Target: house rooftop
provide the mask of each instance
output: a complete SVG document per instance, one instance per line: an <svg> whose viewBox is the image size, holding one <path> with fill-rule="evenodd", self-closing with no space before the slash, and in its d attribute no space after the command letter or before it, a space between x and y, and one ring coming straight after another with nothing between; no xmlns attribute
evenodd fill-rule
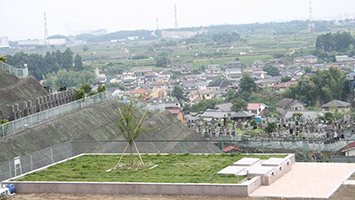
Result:
<svg viewBox="0 0 355 200"><path fill-rule="evenodd" d="M348 107L352 104L338 100L333 100L321 106L321 108L327 108L331 107L346 108Z"/></svg>

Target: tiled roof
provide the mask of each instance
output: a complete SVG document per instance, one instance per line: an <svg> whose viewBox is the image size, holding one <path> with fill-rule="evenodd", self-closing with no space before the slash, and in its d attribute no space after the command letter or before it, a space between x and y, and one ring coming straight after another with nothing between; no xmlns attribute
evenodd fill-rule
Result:
<svg viewBox="0 0 355 200"><path fill-rule="evenodd" d="M167 111L174 115L176 115L180 113L182 111L180 109L176 108L177 109L172 108L170 109L166 109Z"/></svg>
<svg viewBox="0 0 355 200"><path fill-rule="evenodd" d="M291 87L289 86L299 83L296 81L289 81L287 82L283 82L272 87L277 88L284 88Z"/></svg>
<svg viewBox="0 0 355 200"><path fill-rule="evenodd" d="M355 142L351 142L353 143L349 143L349 150L355 148ZM347 151L348 147L346 145L342 150L342 152Z"/></svg>
<svg viewBox="0 0 355 200"><path fill-rule="evenodd" d="M142 89L137 89L133 90L129 93L134 94L144 94L149 92L149 91Z"/></svg>
<svg viewBox="0 0 355 200"><path fill-rule="evenodd" d="M247 109L250 110L255 110L259 109L260 106L264 104L262 103L248 103Z"/></svg>
<svg viewBox="0 0 355 200"><path fill-rule="evenodd" d="M350 106L352 104L338 100L333 100L321 106L321 108L328 108L332 106L334 107L337 106L339 108L346 108Z"/></svg>

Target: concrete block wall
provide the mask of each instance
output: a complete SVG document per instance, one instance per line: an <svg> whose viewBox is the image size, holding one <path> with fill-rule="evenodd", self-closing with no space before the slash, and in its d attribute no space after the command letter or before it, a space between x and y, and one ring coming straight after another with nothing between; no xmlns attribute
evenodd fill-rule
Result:
<svg viewBox="0 0 355 200"><path fill-rule="evenodd" d="M30 100L25 101L24 100L22 104L15 104L11 106L11 109L10 120L15 120L29 115L49 109L55 107L71 102L75 100L74 93L75 95L75 90L67 90L65 91L57 92L49 95L43 96L36 98L34 103Z"/></svg>

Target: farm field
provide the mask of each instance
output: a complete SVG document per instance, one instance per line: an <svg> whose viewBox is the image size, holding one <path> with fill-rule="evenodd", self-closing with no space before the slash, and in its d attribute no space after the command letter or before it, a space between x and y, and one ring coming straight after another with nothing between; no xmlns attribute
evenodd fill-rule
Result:
<svg viewBox="0 0 355 200"><path fill-rule="evenodd" d="M127 166L129 162L129 155L124 156L122 160L123 166L117 170L106 172L106 170L114 166L119 159L119 155L86 155L52 166L47 169L27 175L18 181L72 181L77 182L81 181L86 182L154 182L177 183L236 183L236 178L234 175L230 176L225 176L217 175L217 172L244 157L252 157L266 159L273 157L284 157L284 155L244 155L237 153L233 154L211 155L170 154L168 155L141 155L146 165L133 169ZM135 161L138 161L138 156L135 155ZM239 177L241 181L246 177ZM153 169L148 169L156 165Z"/></svg>

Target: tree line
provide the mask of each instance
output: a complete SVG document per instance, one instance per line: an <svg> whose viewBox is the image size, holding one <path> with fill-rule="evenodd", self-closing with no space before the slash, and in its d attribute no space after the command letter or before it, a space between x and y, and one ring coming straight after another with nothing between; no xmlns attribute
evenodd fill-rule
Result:
<svg viewBox="0 0 355 200"><path fill-rule="evenodd" d="M74 53L68 47L63 53L59 50L52 52L46 52L45 56L38 54L27 54L23 52L19 52L14 55L7 55L7 63L15 67L22 68L26 63L30 74L38 80L44 79L45 75L49 73L57 72L60 70L67 70L80 71L84 70L81 56L77 54L74 58Z"/></svg>
<svg viewBox="0 0 355 200"><path fill-rule="evenodd" d="M96 78L95 74L91 71L84 68L81 56L76 54L74 58L74 52L68 47L63 53L59 50L52 52L46 52L45 56L38 54L27 54L23 52L19 52L14 55L7 55L7 63L15 67L22 68L26 63L30 74L38 80L45 80L44 85L47 85L54 89L61 87L59 86L76 87L80 87L81 84L87 83L92 84L96 82Z"/></svg>
<svg viewBox="0 0 355 200"><path fill-rule="evenodd" d="M350 32L342 32L332 33L328 33L319 35L316 40L316 49L321 50L328 52L335 51L346 51L350 49L350 48L354 48L355 42L354 38L351 34Z"/></svg>
<svg viewBox="0 0 355 200"><path fill-rule="evenodd" d="M312 105L316 103L316 102L320 102L324 103L335 99L342 100L346 100L348 95L350 92L350 82L346 79L346 75L343 73L341 73L339 69L331 67L329 70L318 71L314 74L309 77L304 77L299 80L297 85L293 85L286 90L283 94L284 97L298 99L304 102Z"/></svg>

